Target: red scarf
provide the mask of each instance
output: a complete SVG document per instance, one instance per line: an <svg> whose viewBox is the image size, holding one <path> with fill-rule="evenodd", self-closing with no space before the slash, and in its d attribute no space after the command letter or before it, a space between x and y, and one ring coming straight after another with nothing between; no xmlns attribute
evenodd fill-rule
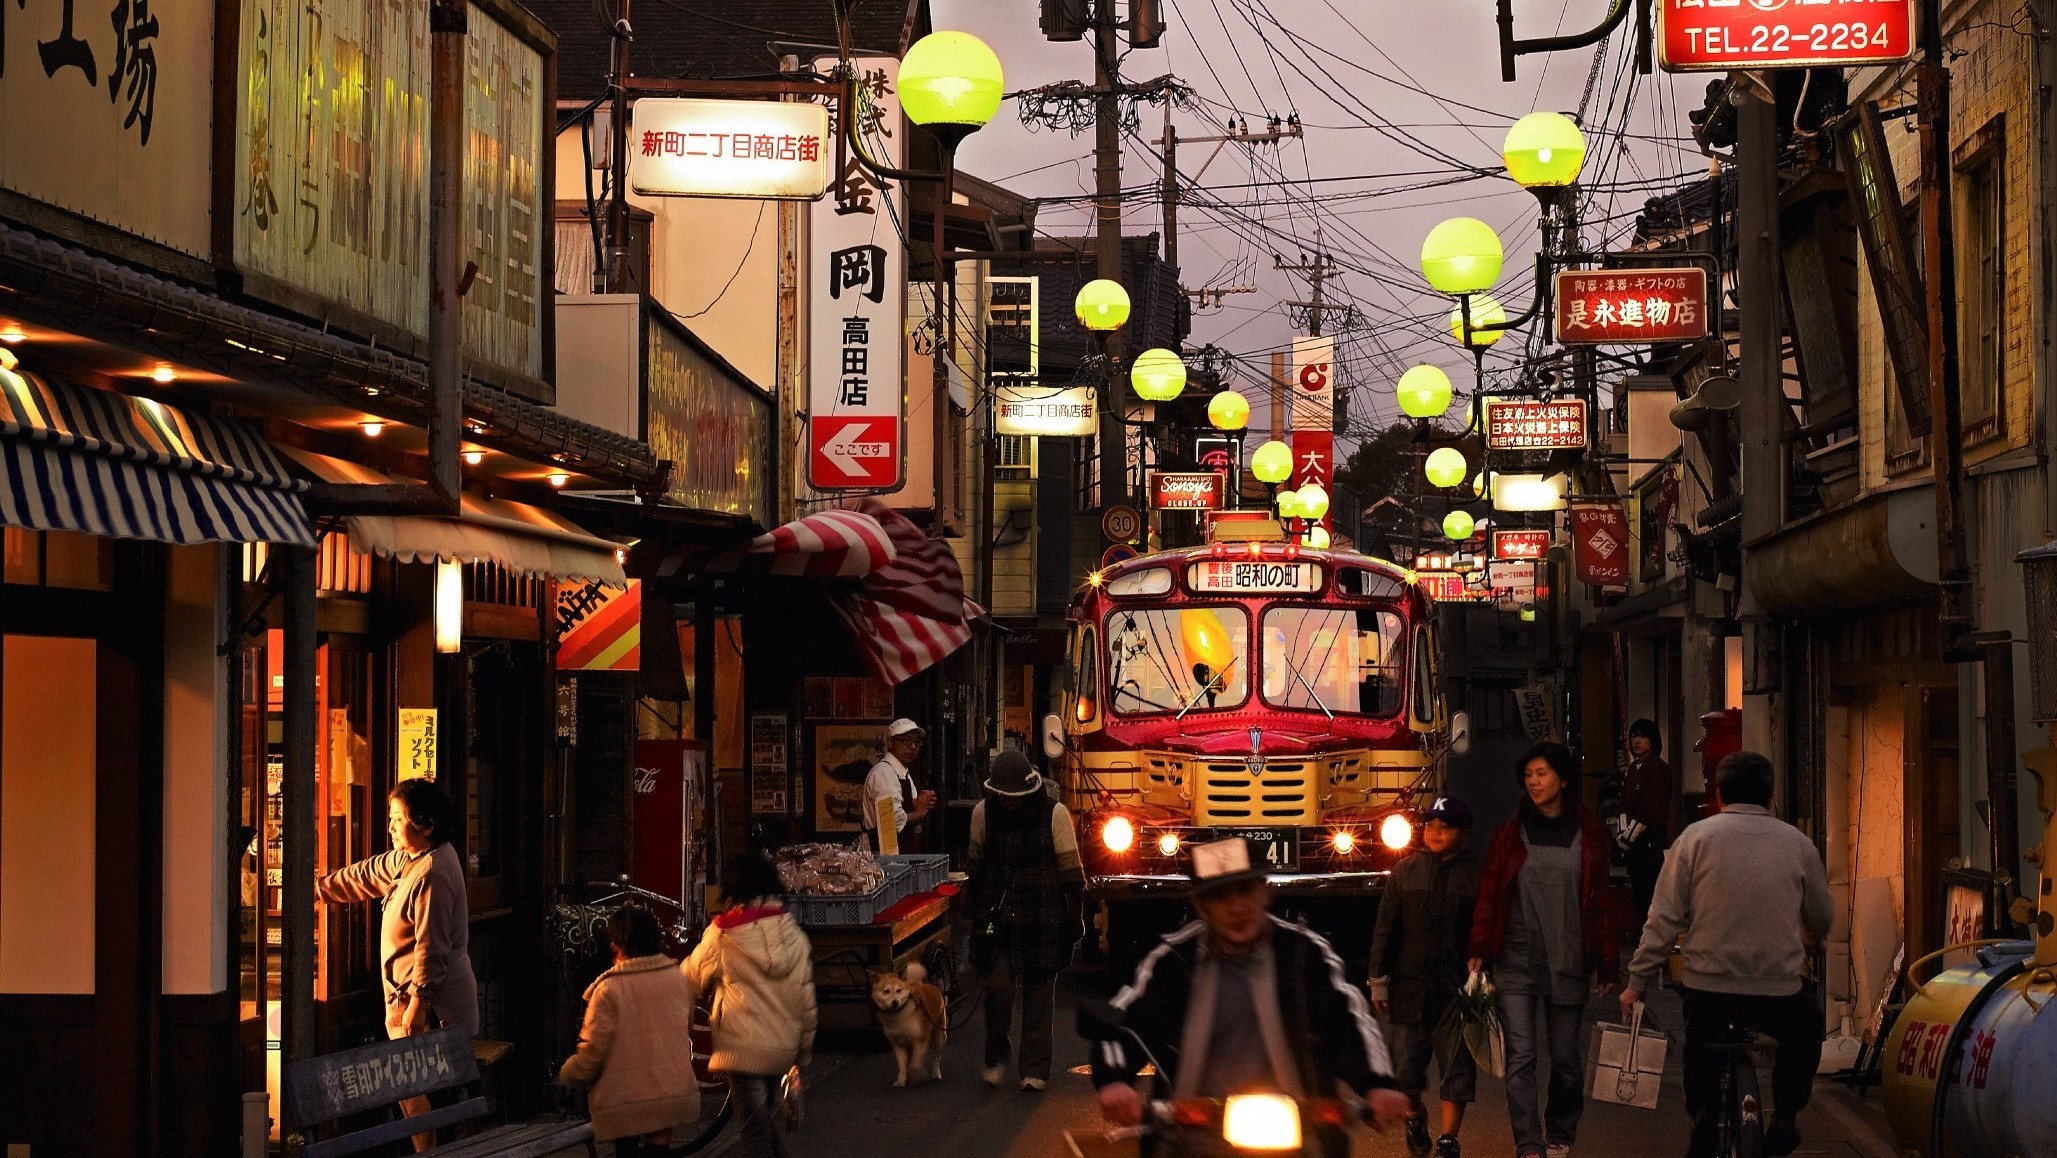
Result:
<svg viewBox="0 0 2057 1158"><path fill-rule="evenodd" d="M727 931L761 919L782 915L785 911L781 904L752 907L741 907L728 910L716 916L714 922L716 926Z"/></svg>

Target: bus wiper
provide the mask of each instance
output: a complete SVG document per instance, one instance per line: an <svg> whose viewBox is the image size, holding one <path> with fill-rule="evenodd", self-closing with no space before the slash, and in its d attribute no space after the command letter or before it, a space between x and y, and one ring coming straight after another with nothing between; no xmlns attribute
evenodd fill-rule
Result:
<svg viewBox="0 0 2057 1158"><path fill-rule="evenodd" d="M1321 708L1331 723L1334 718L1334 713L1328 707L1316 691L1308 682L1300 671L1297 664L1291 664L1289 667L1294 676L1313 699L1317 706Z"/></svg>

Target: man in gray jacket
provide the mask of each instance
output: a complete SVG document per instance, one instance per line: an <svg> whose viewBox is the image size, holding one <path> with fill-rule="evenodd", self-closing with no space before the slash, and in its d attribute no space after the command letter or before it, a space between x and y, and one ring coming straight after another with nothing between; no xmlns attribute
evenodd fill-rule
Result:
<svg viewBox="0 0 2057 1158"><path fill-rule="evenodd" d="M1797 1116L1808 1102L1823 1043L1823 1017L1805 973L1810 941L1818 944L1829 932L1832 910L1823 861L1809 838L1769 813L1774 781L1772 764L1761 754L1744 751L1727 756L1716 771L1724 811L1685 829L1667 853L1647 924L1629 969L1630 983L1620 996L1625 1018L1653 985L1675 940L1684 932L1685 1103L1694 1123L1688 1158L1711 1158L1715 1153L1723 1054L1710 1049L1733 1024L1766 1033L1778 1042L1773 1074L1774 1114L1765 1138L1767 1152L1780 1158L1798 1148Z"/></svg>

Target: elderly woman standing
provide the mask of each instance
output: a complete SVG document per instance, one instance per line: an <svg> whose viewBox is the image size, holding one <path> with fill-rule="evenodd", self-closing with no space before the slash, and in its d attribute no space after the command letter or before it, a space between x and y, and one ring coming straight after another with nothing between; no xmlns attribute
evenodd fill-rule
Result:
<svg viewBox="0 0 2057 1158"><path fill-rule="evenodd" d="M468 906L463 858L449 841L454 830L454 812L447 795L432 780L410 779L398 783L388 796L391 851L363 860L324 877L317 883L318 898L327 903L381 900L382 977L388 1035L394 1039L459 1025L476 1037L479 1026L477 991L468 951ZM401 1109L412 1117L429 1109L426 1097L404 1100ZM434 1135L416 1135L416 1150L426 1149Z"/></svg>

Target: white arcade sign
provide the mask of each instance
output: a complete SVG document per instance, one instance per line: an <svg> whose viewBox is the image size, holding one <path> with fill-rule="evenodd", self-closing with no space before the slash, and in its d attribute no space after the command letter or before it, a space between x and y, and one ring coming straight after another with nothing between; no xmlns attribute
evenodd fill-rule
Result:
<svg viewBox="0 0 2057 1158"><path fill-rule="evenodd" d="M1188 585L1195 593L1314 593L1320 589L1321 577L1318 565L1311 562L1293 562L1266 560L1207 560L1195 563L1189 568Z"/></svg>
<svg viewBox="0 0 2057 1158"><path fill-rule="evenodd" d="M634 103L629 141L631 185L636 193L646 195L814 200L826 192L834 150L826 105L743 100L643 97Z"/></svg>

